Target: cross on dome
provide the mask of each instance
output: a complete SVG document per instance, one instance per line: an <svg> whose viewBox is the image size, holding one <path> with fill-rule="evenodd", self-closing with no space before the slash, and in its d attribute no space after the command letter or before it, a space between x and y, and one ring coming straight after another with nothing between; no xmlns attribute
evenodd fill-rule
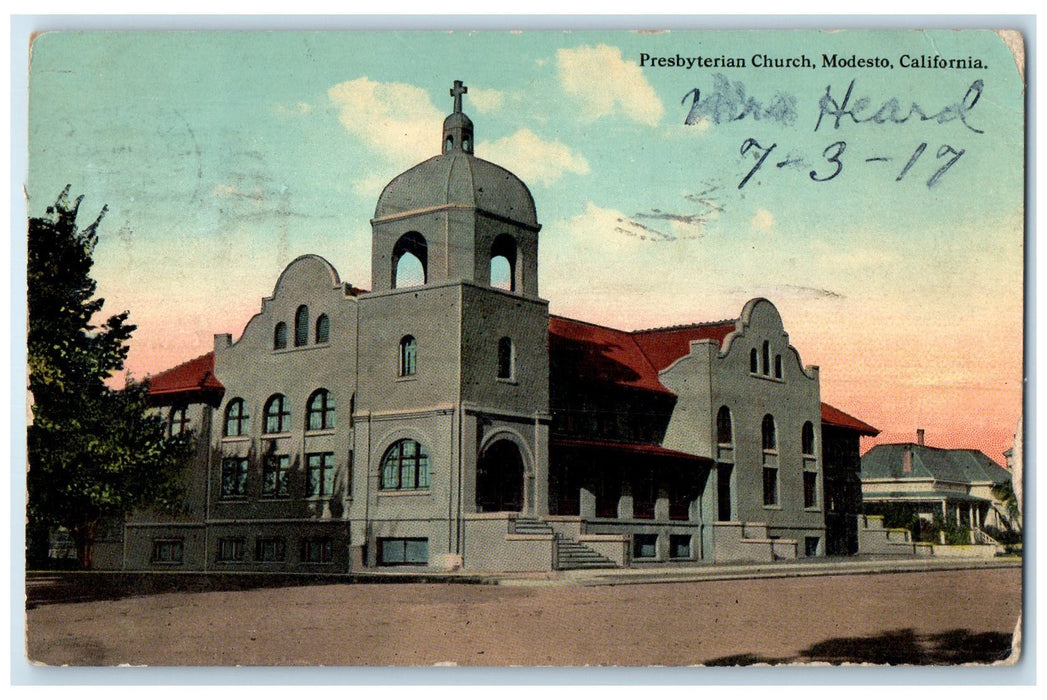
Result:
<svg viewBox="0 0 1047 700"><path fill-rule="evenodd" d="M468 89L461 80L455 80L449 94L454 98L454 113L462 113L462 95L468 92Z"/></svg>

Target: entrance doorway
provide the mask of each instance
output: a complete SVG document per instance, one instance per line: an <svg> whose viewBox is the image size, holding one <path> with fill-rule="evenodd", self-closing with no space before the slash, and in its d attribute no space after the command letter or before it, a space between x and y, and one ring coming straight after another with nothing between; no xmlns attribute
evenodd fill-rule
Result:
<svg viewBox="0 0 1047 700"><path fill-rule="evenodd" d="M516 444L509 440L503 439L494 442L487 447L479 458L477 469L476 492L477 508L479 512L521 511L523 507L524 465L520 452Z"/></svg>

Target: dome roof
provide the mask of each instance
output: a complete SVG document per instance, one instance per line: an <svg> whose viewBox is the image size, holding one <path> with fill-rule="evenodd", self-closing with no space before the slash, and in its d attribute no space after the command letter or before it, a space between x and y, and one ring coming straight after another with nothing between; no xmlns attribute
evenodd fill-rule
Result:
<svg viewBox="0 0 1047 700"><path fill-rule="evenodd" d="M377 202L374 219L452 204L473 207L534 228L538 226L534 201L529 189L522 181L508 170L458 149L434 157L415 166L396 177L385 187Z"/></svg>

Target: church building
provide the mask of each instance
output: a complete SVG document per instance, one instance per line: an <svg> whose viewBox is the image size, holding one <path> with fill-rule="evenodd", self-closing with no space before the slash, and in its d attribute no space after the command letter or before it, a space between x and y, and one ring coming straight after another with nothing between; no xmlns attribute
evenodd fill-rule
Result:
<svg viewBox="0 0 1047 700"><path fill-rule="evenodd" d="M456 80L436 155L392 179L378 198L372 224L372 278L369 292L346 283L325 259L306 254L289 263L238 338L216 334L213 351L150 378L150 397L175 432L192 430L197 452L186 479L187 511L178 517L136 513L105 558L110 568L209 571L348 571L405 566L482 571L544 571L569 568L758 561L849 553L861 504L833 494L832 483L857 483L857 438L876 429L821 402L818 366L804 366L773 303L760 297L747 302L735 319L658 329L626 331L550 314L538 284L539 220L528 186L506 169L474 156L474 125L461 109L466 87ZM827 465L827 454L847 457Z"/></svg>

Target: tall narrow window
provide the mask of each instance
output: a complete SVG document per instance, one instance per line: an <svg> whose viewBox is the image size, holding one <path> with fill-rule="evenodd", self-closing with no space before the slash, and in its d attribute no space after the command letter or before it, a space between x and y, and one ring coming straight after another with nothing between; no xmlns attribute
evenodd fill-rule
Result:
<svg viewBox="0 0 1047 700"><path fill-rule="evenodd" d="M307 406L307 430L321 430L334 428L335 412L334 400L329 391L325 389L317 389L310 397Z"/></svg>
<svg viewBox="0 0 1047 700"><path fill-rule="evenodd" d="M246 458L235 457L222 459L221 480L221 496L226 499L246 496L246 490L248 466L248 462Z"/></svg>
<svg viewBox="0 0 1047 700"><path fill-rule="evenodd" d="M317 318L315 330L315 342L318 344L329 342L330 336L330 322L329 318L326 314L322 314Z"/></svg>
<svg viewBox="0 0 1047 700"><path fill-rule="evenodd" d="M333 452L307 454L307 496L312 497L329 496L333 494L335 473Z"/></svg>
<svg viewBox="0 0 1047 700"><path fill-rule="evenodd" d="M308 344L309 328L309 311L307 306L303 305L297 308L295 319L295 347L301 347Z"/></svg>
<svg viewBox="0 0 1047 700"><path fill-rule="evenodd" d="M783 375L782 368L782 359L781 355L775 355L774 362L774 375L776 379L781 379Z"/></svg>
<svg viewBox="0 0 1047 700"><path fill-rule="evenodd" d="M283 349L287 347L287 325L283 322L278 322L274 328L273 345L273 349Z"/></svg>
<svg viewBox="0 0 1047 700"><path fill-rule="evenodd" d="M283 394L276 394L269 399L265 407L265 433L269 434L274 433L282 433L290 430L290 410L289 403Z"/></svg>
<svg viewBox="0 0 1047 700"><path fill-rule="evenodd" d="M507 337L501 337L498 342L498 371L497 376L499 379L512 380L514 377L514 346L511 338Z"/></svg>
<svg viewBox="0 0 1047 700"><path fill-rule="evenodd" d="M727 406L722 406L718 411L716 424L717 432L717 444L732 444L733 438L732 421L730 411Z"/></svg>
<svg viewBox="0 0 1047 700"><path fill-rule="evenodd" d="M262 497L283 498L289 496L289 483L290 457L286 455L269 455L265 457L262 482Z"/></svg>
<svg viewBox="0 0 1047 700"><path fill-rule="evenodd" d="M778 504L778 468L765 466L763 469L763 502L765 506L774 506Z"/></svg>
<svg viewBox="0 0 1047 700"><path fill-rule="evenodd" d="M817 486L817 472L804 472L803 475L804 507L813 509L818 507Z"/></svg>
<svg viewBox="0 0 1047 700"><path fill-rule="evenodd" d="M170 409L168 429L170 437L174 437L180 435L189 430L189 419L187 413L187 407L183 405L181 406L175 406Z"/></svg>
<svg viewBox="0 0 1047 700"><path fill-rule="evenodd" d="M777 449L776 436L776 429L773 416L768 414L764 416L762 423L762 446L764 451L773 451Z"/></svg>
<svg viewBox="0 0 1047 700"><path fill-rule="evenodd" d="M405 439L394 443L386 452L381 462L382 476L381 489L386 490L402 490L428 488L429 484L429 457L425 448L415 440Z"/></svg>
<svg viewBox="0 0 1047 700"><path fill-rule="evenodd" d="M406 336L400 340L399 363L399 376L403 377L412 376L416 373L417 363L417 342L413 336Z"/></svg>
<svg viewBox="0 0 1047 700"><path fill-rule="evenodd" d="M762 348L762 373L765 375L769 375L770 371L770 362L769 358L770 352L768 341L764 341Z"/></svg>
<svg viewBox="0 0 1047 700"><path fill-rule="evenodd" d="M750 352L750 371L753 375L759 372L758 364L758 352L756 348L752 348Z"/></svg>
<svg viewBox="0 0 1047 700"><path fill-rule="evenodd" d="M813 425L810 421L803 423L801 440L802 444L802 451L804 455L810 456L814 456L815 452L814 443L815 441Z"/></svg>
<svg viewBox="0 0 1047 700"><path fill-rule="evenodd" d="M240 398L235 398L228 403L226 409L224 435L232 437L246 435L249 429L249 417L244 400Z"/></svg>

